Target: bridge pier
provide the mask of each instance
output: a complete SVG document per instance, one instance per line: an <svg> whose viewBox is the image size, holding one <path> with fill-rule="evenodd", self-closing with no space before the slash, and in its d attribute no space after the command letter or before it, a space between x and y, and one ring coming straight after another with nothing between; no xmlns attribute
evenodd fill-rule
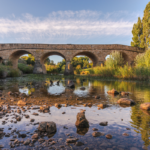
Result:
<svg viewBox="0 0 150 150"><path fill-rule="evenodd" d="M43 74L44 73L43 70L42 63L41 65L40 60L35 60L35 63L33 71L34 74Z"/></svg>
<svg viewBox="0 0 150 150"><path fill-rule="evenodd" d="M66 65L64 75L74 75L74 72L73 67L71 63L71 61L66 61Z"/></svg>

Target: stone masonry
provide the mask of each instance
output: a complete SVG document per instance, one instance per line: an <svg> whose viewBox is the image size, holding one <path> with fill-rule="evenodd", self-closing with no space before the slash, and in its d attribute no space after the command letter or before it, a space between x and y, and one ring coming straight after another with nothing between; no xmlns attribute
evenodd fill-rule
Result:
<svg viewBox="0 0 150 150"><path fill-rule="evenodd" d="M67 75L73 74L73 68L71 64L70 63L73 58L74 57L78 55L84 55L89 57L93 62L93 66L99 65L104 63L105 59L105 57L111 53L113 51L120 51L122 54L126 62L127 62L131 65L132 65L137 54L145 52L144 51L144 49L128 46L115 44L107 45L90 45L66 44L0 44L0 64L3 60L4 63L8 61L9 59L12 63L14 68L17 68L18 64L18 61L19 57L25 54L32 54L35 58L35 64L34 68L33 73L42 73L46 74L46 70L44 64L44 60L49 56L54 55L58 55L63 57L66 61L66 66L64 74Z"/></svg>

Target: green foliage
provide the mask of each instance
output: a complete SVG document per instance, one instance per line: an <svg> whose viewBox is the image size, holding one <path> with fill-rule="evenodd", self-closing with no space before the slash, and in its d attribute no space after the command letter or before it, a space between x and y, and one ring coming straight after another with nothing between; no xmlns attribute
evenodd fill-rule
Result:
<svg viewBox="0 0 150 150"><path fill-rule="evenodd" d="M44 62L44 64L50 65L51 63L50 62L50 58L49 60L48 56Z"/></svg>
<svg viewBox="0 0 150 150"><path fill-rule="evenodd" d="M136 66L141 67L145 67L143 66L148 67L150 67L150 50L146 50L146 52L142 54L138 54L135 59L135 62Z"/></svg>
<svg viewBox="0 0 150 150"><path fill-rule="evenodd" d="M150 35L149 37L150 33L150 1L146 6L146 7L144 11L144 15L142 21L141 20L139 16L138 21L135 25L134 23L132 31L133 36L132 40L131 45L132 46L143 48L148 48L150 45Z"/></svg>
<svg viewBox="0 0 150 150"><path fill-rule="evenodd" d="M18 68L24 73L28 73L26 74L30 73L33 73L33 66L24 64L22 63L18 63Z"/></svg>
<svg viewBox="0 0 150 150"><path fill-rule="evenodd" d="M118 67L117 72L118 74L115 75L118 76L122 78L132 78L134 74L134 70L130 65L129 67L128 62L125 66L124 64L124 67Z"/></svg>
<svg viewBox="0 0 150 150"><path fill-rule="evenodd" d="M121 53L117 51L115 51L111 53L109 59L108 57L105 63L107 68L108 67L115 67L115 68L119 66L123 66L124 62L124 58L123 58Z"/></svg>
<svg viewBox="0 0 150 150"><path fill-rule="evenodd" d="M21 74L19 70L17 69L10 68L8 72L8 75L6 76L11 77L19 77Z"/></svg>
<svg viewBox="0 0 150 150"><path fill-rule="evenodd" d="M144 15L142 20L143 24L143 37L145 41L144 40L145 43L144 45L147 49L149 45L150 47L150 35L149 37L150 33L150 1L146 6L146 7L144 11Z"/></svg>
<svg viewBox="0 0 150 150"><path fill-rule="evenodd" d="M5 73L7 74L7 77L17 77L21 75L21 71L20 73L19 69L15 69L10 66L2 65L0 65L0 76L2 77L4 72Z"/></svg>
<svg viewBox="0 0 150 150"><path fill-rule="evenodd" d="M139 16L138 18L138 22L137 23L133 25L132 33L133 35L132 39L131 46L138 47L140 47L140 40L141 42L140 37L142 34L142 22Z"/></svg>
<svg viewBox="0 0 150 150"><path fill-rule="evenodd" d="M24 56L20 57L23 59L28 63L26 64L33 65L35 64L35 59L33 55L32 54L28 54L28 56Z"/></svg>

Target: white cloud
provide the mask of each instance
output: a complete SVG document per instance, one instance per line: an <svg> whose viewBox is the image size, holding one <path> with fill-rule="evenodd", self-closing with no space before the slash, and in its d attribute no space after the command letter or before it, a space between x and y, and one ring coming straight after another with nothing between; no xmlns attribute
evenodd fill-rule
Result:
<svg viewBox="0 0 150 150"><path fill-rule="evenodd" d="M87 10L87 11L83 10L81 11L63 11L53 12L46 18L42 18L34 17L30 14L26 14L22 15L22 18L17 18L16 15L13 19L5 18L0 18L0 36L1 38L10 37L17 39L26 40L28 41L32 39L43 38L48 38L50 39L63 37L68 38L72 37L73 38L81 38L86 37L90 38L104 35L125 36L131 35L131 32L133 25L137 19L137 14L133 13L134 14L130 14L127 12L115 12L104 14L101 12ZM125 16L125 15L129 17L128 19L122 17ZM132 20L132 21L128 21L128 20ZM135 17L134 22L133 20Z"/></svg>

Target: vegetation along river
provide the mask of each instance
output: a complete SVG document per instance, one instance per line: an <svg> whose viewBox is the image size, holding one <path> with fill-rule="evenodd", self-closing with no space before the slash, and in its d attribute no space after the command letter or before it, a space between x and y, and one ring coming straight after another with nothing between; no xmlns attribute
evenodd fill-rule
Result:
<svg viewBox="0 0 150 150"><path fill-rule="evenodd" d="M31 75L33 74L21 77L1 79L0 82L0 149L65 149L70 150L74 149L93 150L135 150L150 149L150 112L140 109L140 103L150 102L150 83L145 82L114 80L106 80L84 77L77 77L73 76L67 77L59 75L54 76L50 75ZM120 105L116 102L121 98L128 98L133 100L136 104L132 106ZM124 91L130 93L127 95L115 94L108 94L107 92L113 88L119 92ZM69 83L73 83L75 87L68 87ZM17 101L24 102L24 105L19 105ZM103 103L103 108L98 106Z"/></svg>

